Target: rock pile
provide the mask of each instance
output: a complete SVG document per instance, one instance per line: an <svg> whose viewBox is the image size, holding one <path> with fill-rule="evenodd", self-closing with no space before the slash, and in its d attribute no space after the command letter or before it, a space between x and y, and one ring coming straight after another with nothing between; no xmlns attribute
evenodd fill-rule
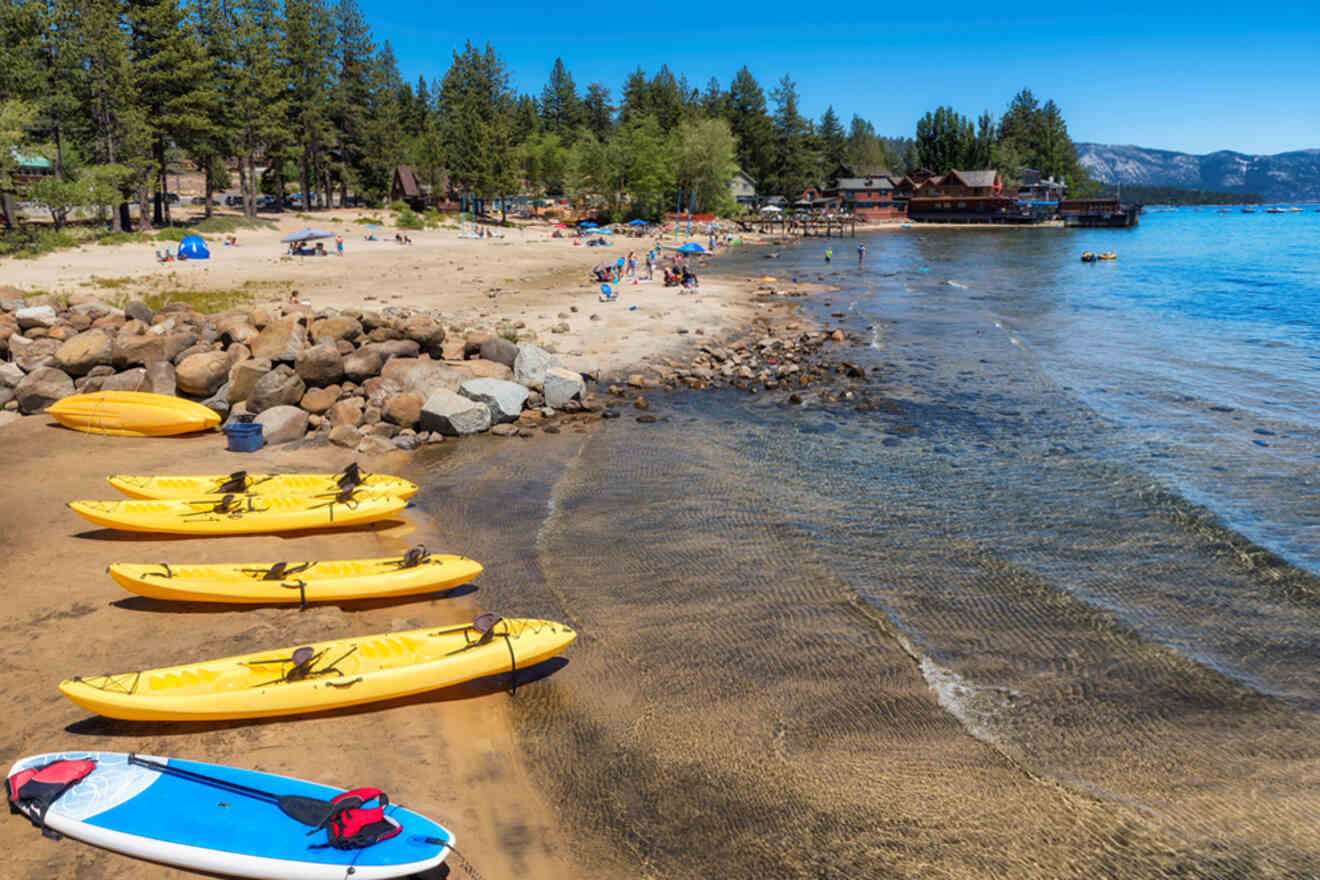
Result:
<svg viewBox="0 0 1320 880"><path fill-rule="evenodd" d="M515 343L490 331L446 325L437 314L391 307L379 311L313 310L305 306L276 304L203 315L178 302L154 311L138 300L117 308L85 295L75 295L67 305L50 297L8 298L0 289L0 406L26 414L38 413L65 396L105 390L146 391L185 397L207 405L229 420L248 415L260 422L268 445L308 439L375 453L491 430L504 436L528 436L534 427L547 428L559 413L598 413L604 406L587 390L587 380L596 378L594 367L570 366L553 353L530 342Z"/></svg>

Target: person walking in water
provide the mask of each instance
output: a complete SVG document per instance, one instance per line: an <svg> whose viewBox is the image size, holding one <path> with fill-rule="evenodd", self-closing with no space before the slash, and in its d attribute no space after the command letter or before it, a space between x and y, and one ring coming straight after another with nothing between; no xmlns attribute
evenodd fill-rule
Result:
<svg viewBox="0 0 1320 880"><path fill-rule="evenodd" d="M858 257L859 265L863 263L865 255L866 249L864 243L859 243L857 246Z"/></svg>
<svg viewBox="0 0 1320 880"><path fill-rule="evenodd" d="M832 247L827 247L824 257L826 263L832 262Z"/></svg>

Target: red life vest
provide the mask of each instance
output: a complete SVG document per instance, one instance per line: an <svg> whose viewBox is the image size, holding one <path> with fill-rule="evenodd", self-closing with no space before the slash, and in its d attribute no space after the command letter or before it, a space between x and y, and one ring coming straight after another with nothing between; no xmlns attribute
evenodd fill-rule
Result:
<svg viewBox="0 0 1320 880"><path fill-rule="evenodd" d="M360 788L339 795L332 799L333 811L324 824L327 831L327 844L321 845L341 849L355 849L364 848L395 836L402 831L401 825L383 815L389 803L387 796L380 789L369 788ZM363 807L374 800L378 806Z"/></svg>
<svg viewBox="0 0 1320 880"><path fill-rule="evenodd" d="M51 805L68 790L76 785L96 768L95 761L85 760L61 759L38 767L21 770L7 779L8 796L12 810L23 813L47 836L58 837L56 833L46 828L45 817Z"/></svg>

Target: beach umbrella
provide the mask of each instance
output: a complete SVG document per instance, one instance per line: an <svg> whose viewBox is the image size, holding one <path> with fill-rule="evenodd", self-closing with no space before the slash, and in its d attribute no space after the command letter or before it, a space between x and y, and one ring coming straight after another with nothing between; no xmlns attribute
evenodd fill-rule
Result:
<svg viewBox="0 0 1320 880"><path fill-rule="evenodd" d="M635 219L631 221L626 225L633 226L644 226L649 225L643 220L639 219Z"/></svg>
<svg viewBox="0 0 1320 880"><path fill-rule="evenodd" d="M705 249L699 244L692 242L688 242L677 248L677 252L688 254L706 253Z"/></svg>
<svg viewBox="0 0 1320 880"><path fill-rule="evenodd" d="M780 213L782 209L776 206L772 205L766 205L759 210L763 213Z"/></svg>
<svg viewBox="0 0 1320 880"><path fill-rule="evenodd" d="M287 243L329 238L334 237L334 233L310 228L304 228L282 239L281 242Z"/></svg>
<svg viewBox="0 0 1320 880"><path fill-rule="evenodd" d="M597 234L606 235L612 235L613 231L607 228L598 228L596 230Z"/></svg>

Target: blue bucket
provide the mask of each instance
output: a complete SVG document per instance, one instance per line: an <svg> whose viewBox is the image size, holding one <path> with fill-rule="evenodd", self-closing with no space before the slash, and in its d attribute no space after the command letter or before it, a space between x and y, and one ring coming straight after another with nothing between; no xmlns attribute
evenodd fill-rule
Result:
<svg viewBox="0 0 1320 880"><path fill-rule="evenodd" d="M229 451L238 452L251 452L259 450L264 444L262 425L256 422L234 422L222 428L227 437L227 447Z"/></svg>

